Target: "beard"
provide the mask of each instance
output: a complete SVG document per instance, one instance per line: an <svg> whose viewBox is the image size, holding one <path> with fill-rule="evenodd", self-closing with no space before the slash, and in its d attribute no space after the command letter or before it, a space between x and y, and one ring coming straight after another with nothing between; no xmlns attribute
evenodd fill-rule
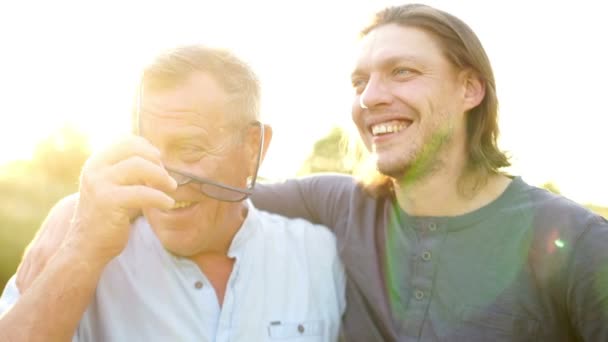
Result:
<svg viewBox="0 0 608 342"><path fill-rule="evenodd" d="M436 130L426 141L421 147L407 154L398 155L390 160L384 161L376 160L376 168L380 173L393 179L400 183L410 184L417 183L442 169L444 165L442 156L452 140L453 133L451 129L445 129L443 130Z"/></svg>

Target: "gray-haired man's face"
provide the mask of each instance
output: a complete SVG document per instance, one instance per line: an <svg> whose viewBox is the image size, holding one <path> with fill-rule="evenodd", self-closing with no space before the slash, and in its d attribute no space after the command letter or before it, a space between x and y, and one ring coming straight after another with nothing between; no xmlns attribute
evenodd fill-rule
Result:
<svg viewBox="0 0 608 342"><path fill-rule="evenodd" d="M160 150L165 166L180 170L232 186L245 188L251 169L249 165L252 159L249 152L257 147L246 148L249 140L241 140L242 144L235 144L235 134L240 132L228 123L229 106L227 94L213 78L203 73L195 73L181 85L170 89L144 92L141 96L140 117L141 134ZM238 220L243 215L235 215L234 211L241 207L241 203L222 202L204 195L200 190L200 185L193 183L178 187L177 191L172 195L176 201L175 207L171 210L146 209L144 213L164 247L173 253L182 256L192 256L203 250L213 249L213 244L217 244L221 236L217 230L224 225L234 226L233 220Z"/></svg>

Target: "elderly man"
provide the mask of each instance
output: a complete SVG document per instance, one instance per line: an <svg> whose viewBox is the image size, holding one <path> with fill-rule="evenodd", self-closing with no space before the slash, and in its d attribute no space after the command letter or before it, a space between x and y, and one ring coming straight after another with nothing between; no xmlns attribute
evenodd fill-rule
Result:
<svg viewBox="0 0 608 342"><path fill-rule="evenodd" d="M298 219L290 219L258 211L246 199L253 189L258 168L271 139L271 128L259 122L259 88L257 78L247 65L228 52L197 46L187 46L163 53L144 71L136 118L139 136L130 137L94 155L87 162L82 174L80 192L71 226L64 243L31 287L20 294L14 280L9 283L1 300L0 340L17 341L55 341L59 340L90 341L259 341L294 338L333 341L337 339L340 320L344 307L344 275L336 253L335 238L326 228Z"/></svg>
<svg viewBox="0 0 608 342"><path fill-rule="evenodd" d="M343 321L344 336L350 341L608 341L608 221L570 201L525 183L522 178L507 175L501 169L510 163L498 146L497 94L490 62L478 38L464 22L445 12L423 5L404 5L379 11L371 25L364 29L352 76L353 95L352 116L362 139L373 157L375 170L360 183L347 176L315 176L257 188L252 200L259 207L289 216L303 217L334 228L348 278L347 289L348 306ZM24 264L21 280L24 287L30 283L60 240L71 212L70 206L58 206Z"/></svg>

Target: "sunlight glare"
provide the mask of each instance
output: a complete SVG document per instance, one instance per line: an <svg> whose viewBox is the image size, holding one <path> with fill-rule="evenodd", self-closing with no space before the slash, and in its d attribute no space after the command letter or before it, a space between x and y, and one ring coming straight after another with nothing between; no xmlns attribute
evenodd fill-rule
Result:
<svg viewBox="0 0 608 342"><path fill-rule="evenodd" d="M262 107L264 120L273 125L275 134L260 175L271 178L284 178L293 176L312 149L314 142L328 133L334 125L350 127L351 92L349 76L357 32L374 11L388 4L401 4L397 1L352 1L347 4L315 0L296 5L290 2L258 1L201 2L197 1L151 2L142 1L89 3L62 0L37 3L35 12L28 2L5 2L0 5L0 37L5 50L0 68L0 105L3 123L0 127L0 163L29 157L38 141L68 123L80 128L90 137L93 148L129 132L134 88L142 63L160 49L186 43L202 43L230 48L251 64L261 78L263 93ZM438 0L425 2L453 13L469 23L484 44L495 70L501 107L501 146L514 156L511 171L534 185L553 180L565 195L577 201L608 205L608 187L605 177L608 161L604 139L608 118L603 100L603 80L608 79L607 52L596 45L608 27L598 3L586 0L584 5L551 4L551 15L545 15L547 4L539 3L516 2L500 3ZM571 24L563 26L564 17Z"/></svg>

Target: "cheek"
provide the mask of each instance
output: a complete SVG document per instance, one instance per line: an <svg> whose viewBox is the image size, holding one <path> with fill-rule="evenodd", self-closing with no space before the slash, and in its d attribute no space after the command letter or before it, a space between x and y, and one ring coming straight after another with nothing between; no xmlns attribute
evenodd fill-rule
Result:
<svg viewBox="0 0 608 342"><path fill-rule="evenodd" d="M360 105L359 102L359 97L355 97L352 104L351 111L351 117L356 126L361 130L363 126L363 117L362 119L363 114L363 110Z"/></svg>
<svg viewBox="0 0 608 342"><path fill-rule="evenodd" d="M189 170L184 170L196 175L211 179L215 179L222 174L222 168L223 164L221 158L211 155L203 158L191 164Z"/></svg>
<svg viewBox="0 0 608 342"><path fill-rule="evenodd" d="M406 82L395 85L393 91L396 101L409 110L421 111L428 105L428 100L433 98L433 97L428 88L420 81L413 81L409 82Z"/></svg>
<svg viewBox="0 0 608 342"><path fill-rule="evenodd" d="M238 151L235 153L230 153L220 158L209 158L208 160L202 161L197 166L199 174L207 178L229 185L243 187L246 182L249 175L250 165L250 161L242 151Z"/></svg>

